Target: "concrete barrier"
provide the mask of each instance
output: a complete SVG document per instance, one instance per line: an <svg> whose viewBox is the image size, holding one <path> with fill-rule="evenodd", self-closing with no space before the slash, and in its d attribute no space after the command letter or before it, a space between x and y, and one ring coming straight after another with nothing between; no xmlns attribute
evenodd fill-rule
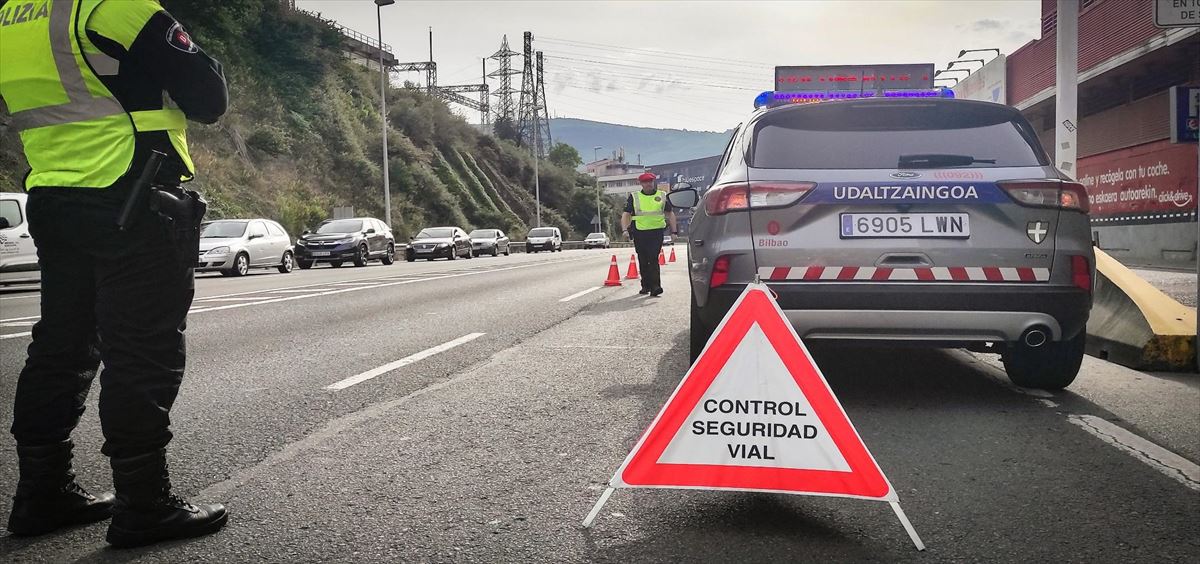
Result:
<svg viewBox="0 0 1200 564"><path fill-rule="evenodd" d="M1107 254L1097 248L1096 252L1097 272L1093 306L1087 326L1087 353L1134 369L1189 372L1196 370L1196 309L1182 305L1141 278Z"/></svg>

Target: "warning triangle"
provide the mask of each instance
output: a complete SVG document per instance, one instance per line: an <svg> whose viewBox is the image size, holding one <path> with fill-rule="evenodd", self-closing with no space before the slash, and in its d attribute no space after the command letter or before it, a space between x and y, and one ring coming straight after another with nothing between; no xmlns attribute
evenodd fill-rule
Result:
<svg viewBox="0 0 1200 564"><path fill-rule="evenodd" d="M857 433L814 361L764 284L750 284L734 304L695 363L610 481L611 486L712 489L837 496L897 502L896 494Z"/></svg>

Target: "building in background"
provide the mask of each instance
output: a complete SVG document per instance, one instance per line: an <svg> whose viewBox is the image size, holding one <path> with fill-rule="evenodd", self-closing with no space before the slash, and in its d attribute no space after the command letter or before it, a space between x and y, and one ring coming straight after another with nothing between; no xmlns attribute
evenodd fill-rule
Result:
<svg viewBox="0 0 1200 564"><path fill-rule="evenodd" d="M1197 148L1195 138L1196 90L1186 88L1200 86L1200 28L1159 28L1154 25L1153 2L1137 0L1082 0L1079 19L1078 160L1074 176L1086 186L1091 200L1093 236L1100 247L1125 263L1167 266L1191 266L1197 258ZM1007 56L1004 80L1000 81L993 62L954 87L959 97L990 100L996 88L1032 122L1049 154L1054 155L1055 118L1056 0L1042 0L1042 36Z"/></svg>

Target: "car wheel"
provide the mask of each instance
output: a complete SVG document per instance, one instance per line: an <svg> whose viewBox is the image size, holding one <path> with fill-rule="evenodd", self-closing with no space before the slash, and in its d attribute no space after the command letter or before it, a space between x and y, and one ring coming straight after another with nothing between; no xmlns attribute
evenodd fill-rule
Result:
<svg viewBox="0 0 1200 564"><path fill-rule="evenodd" d="M298 259L297 264L301 270L306 270L310 269L313 265L313 261L310 260Z"/></svg>
<svg viewBox="0 0 1200 564"><path fill-rule="evenodd" d="M244 253L240 253L235 256L234 266L228 270L228 275L231 276L238 277L246 275L249 270L249 261L248 256Z"/></svg>
<svg viewBox="0 0 1200 564"><path fill-rule="evenodd" d="M498 246L494 246L492 249L491 254L492 257L497 257L499 254Z"/></svg>
<svg viewBox="0 0 1200 564"><path fill-rule="evenodd" d="M285 251L284 255L278 268L279 272L285 274L293 271L295 262L292 251Z"/></svg>
<svg viewBox="0 0 1200 564"><path fill-rule="evenodd" d="M689 331L690 345L690 361L694 364L703 350L712 334L713 329L706 326L700 317L699 310L694 294L691 295L690 316L690 327Z"/></svg>
<svg viewBox="0 0 1200 564"><path fill-rule="evenodd" d="M387 250L385 254L381 259L381 263L384 265L392 265L395 261L395 249L394 245L389 243Z"/></svg>
<svg viewBox="0 0 1200 564"><path fill-rule="evenodd" d="M458 256L457 250L451 249L451 251L448 256L448 260L457 260Z"/></svg>
<svg viewBox="0 0 1200 564"><path fill-rule="evenodd" d="M407 257L406 260L408 262L415 262L415 257Z"/></svg>
<svg viewBox="0 0 1200 564"><path fill-rule="evenodd" d="M468 249L466 254L465 257L467 259L471 259L475 257L474 251L470 249Z"/></svg>
<svg viewBox="0 0 1200 564"><path fill-rule="evenodd" d="M343 265L343 261L338 260L340 261L334 261L330 262L330 266L333 268L339 268Z"/></svg>
<svg viewBox="0 0 1200 564"><path fill-rule="evenodd" d="M359 246L352 260L356 267L365 267L369 259L369 252L366 244L364 243Z"/></svg>
<svg viewBox="0 0 1200 564"><path fill-rule="evenodd" d="M506 246L504 253L505 256L510 256L511 248L510 246Z"/></svg>
<svg viewBox="0 0 1200 564"><path fill-rule="evenodd" d="M1011 345L1002 358L1006 373L1011 381L1017 386L1050 390L1060 390L1070 385L1077 376L1084 355L1086 340L1086 332L1081 330L1074 338L1057 342L1049 341L1038 347L1031 347L1023 343Z"/></svg>

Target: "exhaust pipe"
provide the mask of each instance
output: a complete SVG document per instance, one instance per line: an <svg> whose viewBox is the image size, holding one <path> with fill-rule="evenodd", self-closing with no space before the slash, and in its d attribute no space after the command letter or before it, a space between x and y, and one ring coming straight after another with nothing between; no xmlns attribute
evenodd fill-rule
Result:
<svg viewBox="0 0 1200 564"><path fill-rule="evenodd" d="M1043 328L1039 327L1035 327L1026 331L1022 338L1022 342L1027 346L1031 348L1037 348L1042 346L1050 339Z"/></svg>

